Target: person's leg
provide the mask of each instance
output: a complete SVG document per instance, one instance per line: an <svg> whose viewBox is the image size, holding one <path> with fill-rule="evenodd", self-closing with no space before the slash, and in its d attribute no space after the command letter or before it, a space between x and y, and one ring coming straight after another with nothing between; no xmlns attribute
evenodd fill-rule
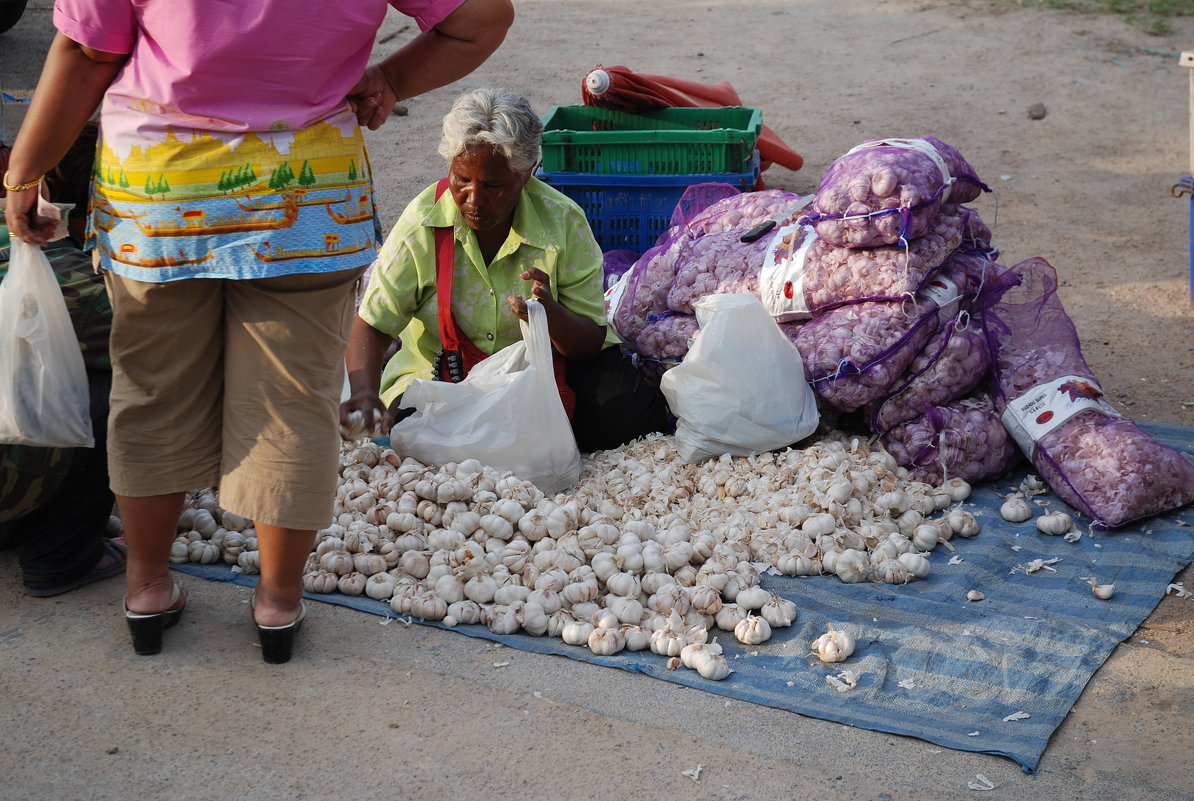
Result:
<svg viewBox="0 0 1194 801"><path fill-rule="evenodd" d="M567 381L577 395L573 427L579 449L584 452L613 448L649 433L669 430L668 407L657 383L645 377L617 347L608 347L590 361L568 361Z"/></svg>
<svg viewBox="0 0 1194 801"><path fill-rule="evenodd" d="M254 602L254 619L262 627L288 625L300 615L302 569L313 545L315 531L330 524L338 472L338 409L343 380L343 360L353 312L353 289L359 270L238 282L229 292L225 332L228 349L225 366L224 462L219 495L224 508L256 521L260 576Z"/></svg>
<svg viewBox="0 0 1194 801"><path fill-rule="evenodd" d="M24 543L20 553L20 562L27 592L37 595L55 595L97 580L119 574L125 557L105 542L106 527L114 505L114 496L110 489L106 457L106 423L111 376L108 370L88 370L91 415L95 447L71 449L69 468L61 484L36 510L16 521L13 527Z"/></svg>
<svg viewBox="0 0 1194 801"><path fill-rule="evenodd" d="M170 607L181 608L183 598L175 598L174 584L169 571L169 555L187 490L214 485L218 474L222 385L221 381L223 281L199 279L159 284L136 282L107 273L106 282L114 313L110 346L114 368L108 428L108 466L123 524L128 551L126 608L131 615L156 614Z"/></svg>

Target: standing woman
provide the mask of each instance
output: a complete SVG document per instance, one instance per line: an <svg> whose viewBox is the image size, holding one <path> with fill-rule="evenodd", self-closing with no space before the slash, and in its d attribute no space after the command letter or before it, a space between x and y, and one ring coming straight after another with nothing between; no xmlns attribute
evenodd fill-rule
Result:
<svg viewBox="0 0 1194 801"><path fill-rule="evenodd" d="M111 343L113 382L109 423L109 464L128 547L126 618L137 654L159 653L163 630L177 623L187 599L168 571L168 556L187 489L219 485L221 506L255 521L261 568L252 608L266 662L286 662L303 615L301 571L317 530L329 522L337 474L336 416L355 282L374 257L376 224L369 162L358 123L376 130L399 101L454 81L472 71L499 46L514 16L508 0L390 0L389 4L415 19L422 33L383 62L365 68L373 41L387 9L385 0L330 4L316 0L256 0L216 4L192 0L56 0L56 35L4 177L12 235L42 245L53 227L35 213L39 181L61 157L101 98L102 143L93 179L92 226L114 313Z"/></svg>

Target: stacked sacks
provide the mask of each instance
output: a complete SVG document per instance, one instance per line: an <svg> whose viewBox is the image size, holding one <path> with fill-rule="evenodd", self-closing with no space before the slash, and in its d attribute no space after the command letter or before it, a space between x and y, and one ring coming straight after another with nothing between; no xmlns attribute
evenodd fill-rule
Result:
<svg viewBox="0 0 1194 801"><path fill-rule="evenodd" d="M614 328L639 356L663 370L682 360L698 330L691 309L702 296L719 293L755 293L802 355L807 379L813 386L824 418L861 410L877 435L925 414L929 408L965 400L989 372L990 360L981 323L981 295L1004 271L994 260L989 231L975 211L959 204L975 198L984 187L957 150L931 137L868 143L838 159L825 175L809 208L798 212L799 197L779 190L717 198L709 192L682 200L669 231L627 272L610 305ZM1014 451L993 447L985 460L966 449L986 446L988 438L963 436L935 457L922 447L905 448L907 468L951 476L964 468L970 481L988 478L1006 468ZM775 230L757 238L745 237L755 226L779 218ZM978 419L976 414L952 415L942 412L933 417L945 424Z"/></svg>

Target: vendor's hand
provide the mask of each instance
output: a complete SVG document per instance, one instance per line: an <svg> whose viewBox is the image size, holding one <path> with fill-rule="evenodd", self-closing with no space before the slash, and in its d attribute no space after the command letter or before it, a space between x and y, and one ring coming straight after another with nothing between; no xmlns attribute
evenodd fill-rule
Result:
<svg viewBox="0 0 1194 801"><path fill-rule="evenodd" d="M397 101L396 95L380 66L373 65L367 67L359 82L346 94L351 108L356 115L359 124L376 131L389 117Z"/></svg>
<svg viewBox="0 0 1194 801"><path fill-rule="evenodd" d="M340 425L339 430L342 438L348 441L355 441L365 436L374 438L387 435L393 425L393 418L376 393L369 390L359 390L351 394L349 398L340 405Z"/></svg>
<svg viewBox="0 0 1194 801"><path fill-rule="evenodd" d="M37 187L24 190L7 192L5 213L6 221L10 235L27 243L41 246L50 243L60 221L37 214L37 210L39 191Z"/></svg>
<svg viewBox="0 0 1194 801"><path fill-rule="evenodd" d="M547 304L555 302L551 292L550 277L544 272L536 268L532 268L521 273L520 278L534 282L531 289L531 296L543 303ZM519 320L528 321L526 301L523 296L512 296L507 298L512 312Z"/></svg>

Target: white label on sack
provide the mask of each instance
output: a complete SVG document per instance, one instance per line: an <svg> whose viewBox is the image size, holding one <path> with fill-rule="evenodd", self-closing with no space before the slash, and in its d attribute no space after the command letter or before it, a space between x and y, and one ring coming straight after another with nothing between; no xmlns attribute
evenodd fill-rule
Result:
<svg viewBox="0 0 1194 801"><path fill-rule="evenodd" d="M953 280L946 277L936 277L923 287L918 294L922 298L931 301L942 309L953 303L957 302L960 296L959 286Z"/></svg>
<svg viewBox="0 0 1194 801"><path fill-rule="evenodd" d="M1035 444L1047 434L1078 413L1087 410L1095 410L1112 417L1122 416L1104 399L1103 392L1096 382L1082 376L1066 375L1036 386L1008 403L1001 417L1002 422L1027 457L1031 459Z"/></svg>
<svg viewBox="0 0 1194 801"><path fill-rule="evenodd" d="M759 295L764 307L773 318L780 322L809 319L811 314L806 304L803 287L804 274L808 249L818 236L812 227L792 224L779 229L765 252L764 261L759 274Z"/></svg>
<svg viewBox="0 0 1194 801"><path fill-rule="evenodd" d="M938 166L943 182L947 188L942 197L943 202L947 200L954 180L944 159L934 146L926 140L920 139L891 138L862 143L856 146L845 154L850 155L861 150L877 147L887 146L917 151L931 159Z"/></svg>

